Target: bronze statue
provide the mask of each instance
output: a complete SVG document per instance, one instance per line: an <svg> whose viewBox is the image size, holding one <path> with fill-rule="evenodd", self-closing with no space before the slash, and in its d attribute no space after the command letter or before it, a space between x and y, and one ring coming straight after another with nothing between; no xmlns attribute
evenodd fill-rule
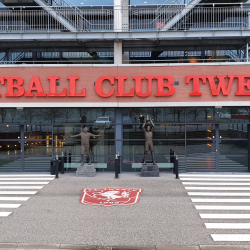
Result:
<svg viewBox="0 0 250 250"><path fill-rule="evenodd" d="M77 137L81 137L81 158L82 164L80 165L84 165L84 153L86 150L86 154L88 155L89 162L89 165L91 165L90 151L89 148L89 141L90 137L103 137L103 135L95 135L91 133L88 132L88 128L86 127L85 127L82 132L76 135L70 136L69 136L70 138Z"/></svg>
<svg viewBox="0 0 250 250"><path fill-rule="evenodd" d="M148 151L149 150L150 150L152 158L152 161L155 166L156 164L154 158L153 141L152 142L153 137L153 133L155 128L155 126L151 118L147 115L146 119L144 121L144 125L143 123L142 129L144 133L145 138L146 142L145 140L144 163L142 164L146 165L146 159ZM145 128L146 125L146 130ZM152 125L152 130L151 128Z"/></svg>

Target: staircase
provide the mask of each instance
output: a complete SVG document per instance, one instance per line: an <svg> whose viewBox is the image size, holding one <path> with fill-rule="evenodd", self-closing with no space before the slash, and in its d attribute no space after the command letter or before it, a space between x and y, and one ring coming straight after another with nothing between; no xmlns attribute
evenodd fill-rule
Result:
<svg viewBox="0 0 250 250"><path fill-rule="evenodd" d="M57 21L67 30L71 32L83 31L89 31L90 27L90 23L84 18L84 14L81 10L68 0L53 0L53 2L49 0L33 0L46 11Z"/></svg>
<svg viewBox="0 0 250 250"><path fill-rule="evenodd" d="M178 9L172 13L172 16L165 21L165 25L161 28L161 31L166 31L170 29L179 21L191 11L197 4L201 2L201 0L193 0L188 3L189 4L182 5L181 4L182 8Z"/></svg>

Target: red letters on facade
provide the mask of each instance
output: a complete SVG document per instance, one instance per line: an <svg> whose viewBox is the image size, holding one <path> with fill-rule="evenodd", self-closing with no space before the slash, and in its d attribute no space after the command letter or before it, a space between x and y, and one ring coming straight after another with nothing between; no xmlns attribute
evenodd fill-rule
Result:
<svg viewBox="0 0 250 250"><path fill-rule="evenodd" d="M172 76L134 76L129 78L126 76L103 76L98 78L94 84L95 93L101 97L106 98L113 96L120 98L137 96L142 98L146 98L152 95L156 97L169 97L174 95L176 91L175 80ZM69 76L65 79L61 79L58 76L48 76L45 81L49 86L49 91L45 92L43 87L44 83L38 76L33 76L30 81L28 86L24 79L18 76L1 76L0 81L1 85L5 85L7 89L5 95L7 97L77 97L86 97L88 89L82 87L83 83L81 78L80 80L78 76ZM192 85L192 90L186 93L190 96L202 96L203 92L205 88L210 90L212 96L219 96L217 95L228 96L234 88L234 96L250 96L250 75L186 75L186 84ZM92 88L93 84L87 83L87 88ZM65 89L65 81L67 81L68 87ZM60 89L60 81L62 80L63 82ZM181 85L176 88L181 88L184 86ZM77 86L81 88L77 92ZM154 93L151 92L154 88Z"/></svg>

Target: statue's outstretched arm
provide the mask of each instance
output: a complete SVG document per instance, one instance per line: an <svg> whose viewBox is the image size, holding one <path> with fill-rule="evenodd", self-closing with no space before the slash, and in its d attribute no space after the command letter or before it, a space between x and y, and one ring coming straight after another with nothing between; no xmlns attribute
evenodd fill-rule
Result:
<svg viewBox="0 0 250 250"><path fill-rule="evenodd" d="M77 137L81 136L81 134L79 134L75 135L69 136L70 138Z"/></svg>

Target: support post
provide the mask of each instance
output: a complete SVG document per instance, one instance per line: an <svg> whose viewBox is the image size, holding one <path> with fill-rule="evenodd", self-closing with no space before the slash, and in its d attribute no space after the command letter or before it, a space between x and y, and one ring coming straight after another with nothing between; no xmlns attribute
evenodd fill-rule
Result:
<svg viewBox="0 0 250 250"><path fill-rule="evenodd" d="M122 56L123 58L122 53L122 42L114 42L114 64L122 64Z"/></svg>
<svg viewBox="0 0 250 250"><path fill-rule="evenodd" d="M56 155L55 166L55 173L57 179L58 177L59 163L58 155Z"/></svg>
<svg viewBox="0 0 250 250"><path fill-rule="evenodd" d="M174 157L174 166L176 177L176 179L179 179L179 175L178 162L178 157L176 154Z"/></svg>
<svg viewBox="0 0 250 250"><path fill-rule="evenodd" d="M116 153L115 162L115 179L118 179L118 176L120 167L120 163L119 160L120 162L119 151L117 155Z"/></svg>
<svg viewBox="0 0 250 250"><path fill-rule="evenodd" d="M247 42L246 47L246 62L248 62L248 54L249 48L249 44Z"/></svg>

